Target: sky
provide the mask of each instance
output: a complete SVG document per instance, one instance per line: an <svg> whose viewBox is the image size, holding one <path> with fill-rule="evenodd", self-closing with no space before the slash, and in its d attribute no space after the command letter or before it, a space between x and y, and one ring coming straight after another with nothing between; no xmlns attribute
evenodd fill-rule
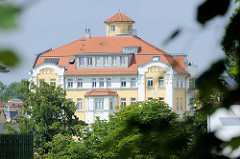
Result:
<svg viewBox="0 0 240 159"><path fill-rule="evenodd" d="M230 12L224 17L218 17L204 27L197 23L196 18L196 13L197 7L205 0L169 0L167 1L159 0L73 0L19 0L17 4L26 6L19 16L19 24L16 29L8 31L0 31L0 48L10 48L16 51L22 62L15 67L10 69L10 73L0 73L0 81L7 85L13 82L19 82L23 78L28 78L28 73L32 67L37 54L49 49L50 48L57 48L84 37L85 28L90 28L92 37L97 37L106 36L105 26L104 21L115 14L120 11L135 21L134 29L137 29L137 35L141 38L150 43L170 53L183 53L188 55L188 61L198 66L200 74L210 67L211 63L216 60L224 57L224 53L221 50L220 42L224 32L224 28L229 21ZM182 29L181 34L167 45L163 43L177 27Z"/></svg>

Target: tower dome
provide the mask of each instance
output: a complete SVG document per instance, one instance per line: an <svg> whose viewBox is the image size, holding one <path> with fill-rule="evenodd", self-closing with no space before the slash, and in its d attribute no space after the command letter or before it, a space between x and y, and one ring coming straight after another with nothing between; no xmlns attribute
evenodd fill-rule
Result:
<svg viewBox="0 0 240 159"><path fill-rule="evenodd" d="M103 22L106 23L106 35L109 36L127 36L132 35L133 29L133 24L136 22L124 14L120 12L119 12L117 13Z"/></svg>

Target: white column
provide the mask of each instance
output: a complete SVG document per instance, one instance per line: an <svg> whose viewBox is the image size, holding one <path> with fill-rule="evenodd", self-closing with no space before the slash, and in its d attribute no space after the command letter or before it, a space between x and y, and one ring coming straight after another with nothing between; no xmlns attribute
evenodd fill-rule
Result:
<svg viewBox="0 0 240 159"><path fill-rule="evenodd" d="M143 74L139 74L138 77L138 83L137 81L138 89L138 101L145 101L145 75Z"/></svg>
<svg viewBox="0 0 240 159"><path fill-rule="evenodd" d="M166 83L166 103L170 105L169 106L173 108L174 106L173 100L174 98L174 87L173 83L174 75L172 74L167 74L167 77L169 77L165 79L167 80Z"/></svg>

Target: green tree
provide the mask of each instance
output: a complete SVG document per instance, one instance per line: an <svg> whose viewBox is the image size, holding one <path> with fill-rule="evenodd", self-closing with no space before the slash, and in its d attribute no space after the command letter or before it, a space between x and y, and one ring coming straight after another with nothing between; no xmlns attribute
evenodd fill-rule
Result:
<svg viewBox="0 0 240 159"><path fill-rule="evenodd" d="M191 149L191 145L194 145L197 139L201 135L206 134L206 119L201 117L195 118L187 116L184 120L179 121L179 116L173 112L171 108L165 103L158 100L154 100L150 102L139 102L134 105L128 106L115 113L115 115L111 116L108 123L106 120L102 121L97 117L96 122L91 125L90 129L81 127L78 127L79 130L77 134L79 138L79 142L73 141L71 138L69 141L67 136L57 135L52 142L47 143L50 149L48 158L69 158L73 159L81 157L82 158L150 158L180 158L186 155Z"/></svg>
<svg viewBox="0 0 240 159"><path fill-rule="evenodd" d="M16 134L17 132L16 133L15 129L12 124L6 124L5 128L8 130L8 133L5 134Z"/></svg>
<svg viewBox="0 0 240 159"><path fill-rule="evenodd" d="M66 93L63 89L54 85L50 85L46 83L43 83L42 87L37 87L33 84L28 81L23 81L24 85L25 84L23 89L29 98L23 103L23 108L24 114L29 115L29 118L24 118L20 125L20 133L34 133L34 145L40 156L48 153L48 147L45 146L46 143L52 141L54 135L58 134L71 135L75 135L76 133L73 127L78 124L83 124L83 122L78 119L74 114L76 109L76 105L72 102L65 99Z"/></svg>

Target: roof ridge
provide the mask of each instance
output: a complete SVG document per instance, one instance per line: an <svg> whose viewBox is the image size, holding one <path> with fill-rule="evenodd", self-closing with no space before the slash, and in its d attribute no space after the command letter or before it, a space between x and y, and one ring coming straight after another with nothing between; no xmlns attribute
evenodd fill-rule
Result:
<svg viewBox="0 0 240 159"><path fill-rule="evenodd" d="M132 36L135 38L136 38L142 42L148 45L156 50L160 51L161 52L164 54L168 55L172 55L169 53L168 53L165 51L155 46L144 40L139 37Z"/></svg>
<svg viewBox="0 0 240 159"><path fill-rule="evenodd" d="M81 39L86 39L83 37L79 39L69 43L65 45L59 47L48 52L45 52L48 53L53 52L59 49L61 49L65 47L70 45L79 41L81 41ZM45 54L46 53L44 53L44 54ZM43 54L42 53L42 55L43 55Z"/></svg>

